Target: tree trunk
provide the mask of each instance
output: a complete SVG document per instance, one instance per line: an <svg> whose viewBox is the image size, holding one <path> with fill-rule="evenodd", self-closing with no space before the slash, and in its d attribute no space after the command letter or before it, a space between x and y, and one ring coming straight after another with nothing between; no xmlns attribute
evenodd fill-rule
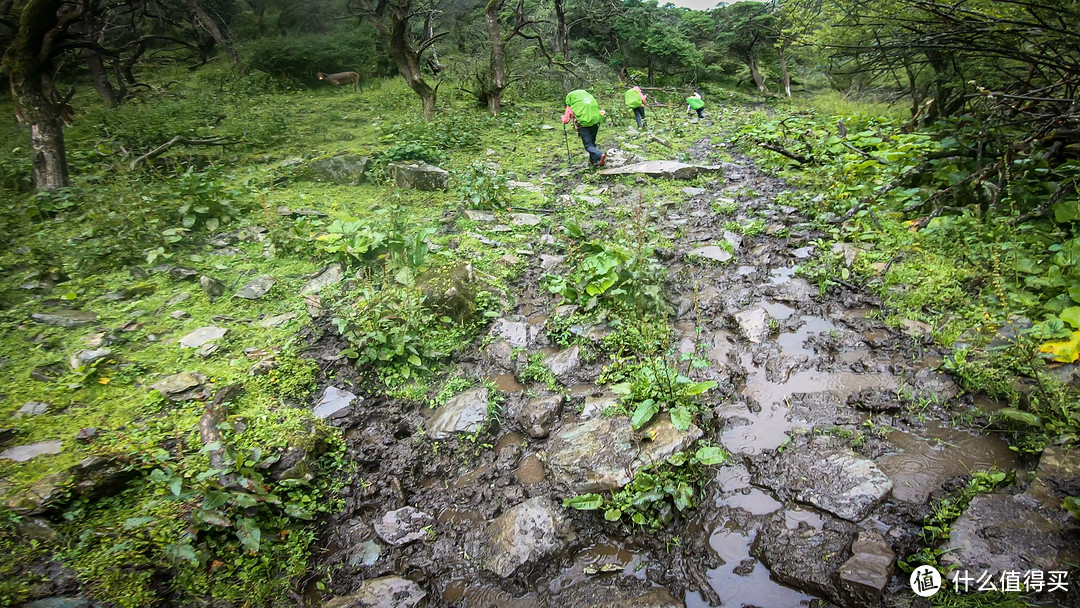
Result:
<svg viewBox="0 0 1080 608"><path fill-rule="evenodd" d="M61 23L59 12L62 4L61 0L29 0L22 11L18 31L4 54L2 67L7 73L17 118L21 123L30 127L33 152L33 177L37 191L53 191L70 185L64 142L63 121L66 105L57 92L51 77L53 70L53 43L62 35L66 24Z"/></svg>
<svg viewBox="0 0 1080 608"><path fill-rule="evenodd" d="M766 95L770 94L769 89L765 86L763 77L760 72L758 61L756 56L751 55L746 62L751 72L752 77L759 92Z"/></svg>
<svg viewBox="0 0 1080 608"><path fill-rule="evenodd" d="M93 85L106 106L113 107L120 105L120 98L112 85L102 57L98 52L92 49L84 49L84 55Z"/></svg>
<svg viewBox="0 0 1080 608"><path fill-rule="evenodd" d="M436 93L424 80L420 62L421 53L410 48L408 41L407 25L411 9L411 1L405 0L393 5L392 26L389 39L389 51L406 83L421 98L422 104L424 121L431 121L434 117L436 98Z"/></svg>
<svg viewBox="0 0 1080 608"><path fill-rule="evenodd" d="M240 61L235 49L229 39L225 36L217 25L210 16L196 0L186 0L187 6L201 26L209 33L219 47L224 51L231 62L235 66L240 66Z"/></svg>
<svg viewBox="0 0 1080 608"><path fill-rule="evenodd" d="M485 16L489 39L492 45L490 59L490 87L487 98L488 109L493 115L497 115L501 108L501 93L506 87L505 68L504 64L505 44L502 38L499 25L499 13L505 0L489 0L485 10Z"/></svg>
<svg viewBox="0 0 1080 608"><path fill-rule="evenodd" d="M778 50L780 67L781 69L782 84L785 95L790 98L791 96L791 86L790 77L788 69L787 56L787 50L790 44L789 40L784 40Z"/></svg>
<svg viewBox="0 0 1080 608"><path fill-rule="evenodd" d="M654 58L651 54L648 59L647 65L648 75L648 82L650 87L655 86L654 73Z"/></svg>
<svg viewBox="0 0 1080 608"><path fill-rule="evenodd" d="M568 35L568 30L565 15L564 0L554 0L554 7L557 19L555 35L555 49L561 51L565 62L570 62L570 53Z"/></svg>

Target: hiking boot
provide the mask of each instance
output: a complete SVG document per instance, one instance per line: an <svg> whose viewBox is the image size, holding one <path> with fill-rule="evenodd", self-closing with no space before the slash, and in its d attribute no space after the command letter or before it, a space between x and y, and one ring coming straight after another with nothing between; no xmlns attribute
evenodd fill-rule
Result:
<svg viewBox="0 0 1080 608"><path fill-rule="evenodd" d="M603 153L600 159L596 164L595 166L600 167L601 167L605 166L607 154Z"/></svg>

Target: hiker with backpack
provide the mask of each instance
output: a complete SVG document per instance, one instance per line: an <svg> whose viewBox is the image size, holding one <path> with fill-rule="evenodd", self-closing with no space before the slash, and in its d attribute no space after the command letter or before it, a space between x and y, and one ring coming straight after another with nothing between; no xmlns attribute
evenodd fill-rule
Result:
<svg viewBox="0 0 1080 608"><path fill-rule="evenodd" d="M626 106L632 109L636 120L638 129L644 128L646 118L645 113L646 97L640 87L636 86L627 90L624 95L625 102Z"/></svg>
<svg viewBox="0 0 1080 608"><path fill-rule="evenodd" d="M688 115L693 110L695 110L697 114L697 118L699 119L703 118L703 109L705 105L699 93L695 91L692 96L688 97L686 100L688 104L686 112Z"/></svg>
<svg viewBox="0 0 1080 608"><path fill-rule="evenodd" d="M606 114L600 108L594 97L586 91L578 89L568 93L565 99L566 107L562 120L564 126L573 120L585 149L589 155L590 165L594 167L604 166L606 159L606 154L602 153L596 146L596 139L600 122Z"/></svg>

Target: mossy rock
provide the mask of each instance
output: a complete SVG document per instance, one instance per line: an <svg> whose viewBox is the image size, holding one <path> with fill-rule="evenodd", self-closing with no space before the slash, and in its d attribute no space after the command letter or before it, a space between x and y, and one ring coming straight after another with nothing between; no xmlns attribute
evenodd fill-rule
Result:
<svg viewBox="0 0 1080 608"><path fill-rule="evenodd" d="M471 264L464 262L458 262L451 265L432 268L425 271L418 277L417 284L425 297L425 306L439 314L447 316L459 323L470 320L476 313L477 275Z"/></svg>

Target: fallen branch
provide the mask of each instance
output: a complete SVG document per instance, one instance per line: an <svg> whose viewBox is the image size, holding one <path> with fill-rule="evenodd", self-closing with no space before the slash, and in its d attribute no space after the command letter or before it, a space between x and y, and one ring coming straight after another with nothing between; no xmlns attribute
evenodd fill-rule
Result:
<svg viewBox="0 0 1080 608"><path fill-rule="evenodd" d="M816 164L816 160L812 157L797 154L765 142L757 142L758 146L767 150L773 151L793 160L801 164Z"/></svg>
<svg viewBox="0 0 1080 608"><path fill-rule="evenodd" d="M178 135L163 144L132 161L129 166L129 170L134 170L141 162L153 159L163 154L170 149L178 145L195 146L226 146L240 142L229 140L220 136L216 137L193 139L183 137Z"/></svg>

